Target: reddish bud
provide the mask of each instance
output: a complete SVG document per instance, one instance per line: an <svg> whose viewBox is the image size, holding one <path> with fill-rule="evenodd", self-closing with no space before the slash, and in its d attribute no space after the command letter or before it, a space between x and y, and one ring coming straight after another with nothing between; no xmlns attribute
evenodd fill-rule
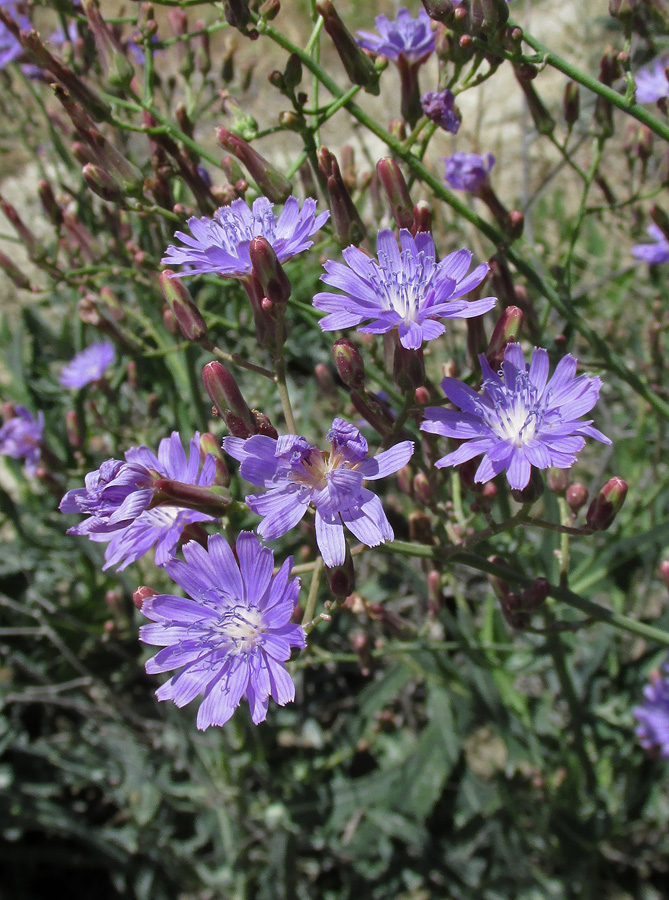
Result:
<svg viewBox="0 0 669 900"><path fill-rule="evenodd" d="M164 297L176 319L183 336L188 340L197 343L203 342L207 336L207 327L187 288L181 279L173 277L174 273L170 270L164 270L159 277L160 287Z"/></svg>
<svg viewBox="0 0 669 900"><path fill-rule="evenodd" d="M405 179L396 161L391 157L384 157L377 162L376 169L381 183L388 198L392 215L398 227L410 229L414 222L414 208Z"/></svg>
<svg viewBox="0 0 669 900"><path fill-rule="evenodd" d="M566 86L563 97L563 115L566 123L570 129L579 118L580 106L580 90L577 82L569 81Z"/></svg>
<svg viewBox="0 0 669 900"><path fill-rule="evenodd" d="M550 491L560 496L565 495L570 483L569 470L550 467L547 473L547 486Z"/></svg>
<svg viewBox="0 0 669 900"><path fill-rule="evenodd" d="M133 593L133 603L136 608L141 611L145 600L146 600L158 595L158 591L146 586L139 586Z"/></svg>
<svg viewBox="0 0 669 900"><path fill-rule="evenodd" d="M432 210L426 201L420 200L414 207L413 213L414 223L411 229L413 237L420 232L431 233L433 217Z"/></svg>
<svg viewBox="0 0 669 900"><path fill-rule="evenodd" d="M587 503L588 497L588 492L585 486L582 483L578 482L569 486L566 491L565 496L566 501L571 511L575 514Z"/></svg>
<svg viewBox="0 0 669 900"><path fill-rule="evenodd" d="M205 388L220 417L224 417L227 410L242 421L248 432L247 437L256 432L255 424L250 410L234 378L228 370L219 361L212 361L205 365L203 371L203 379Z"/></svg>
<svg viewBox="0 0 669 900"><path fill-rule="evenodd" d="M271 303L285 303L291 295L291 284L282 267L271 244L262 235L252 239L249 245L249 253L254 274L261 286L263 294Z"/></svg>
<svg viewBox="0 0 669 900"><path fill-rule="evenodd" d="M409 532L410 540L427 545L433 544L434 540L434 536L430 517L425 513L421 511L414 511L409 516Z"/></svg>
<svg viewBox="0 0 669 900"><path fill-rule="evenodd" d="M63 220L62 210L59 205L49 182L41 178L38 182L38 193L41 205L44 212L48 219L57 227L61 225Z"/></svg>
<svg viewBox="0 0 669 900"><path fill-rule="evenodd" d="M413 482L413 495L418 503L423 506L430 506L434 501L434 494L427 475L422 471L418 471L414 477Z"/></svg>
<svg viewBox="0 0 669 900"><path fill-rule="evenodd" d="M588 528L594 531L599 531L608 529L623 505L627 494L628 487L625 481L618 477L614 477L603 486L598 495L592 502L586 514L586 521Z"/></svg>
<svg viewBox="0 0 669 900"><path fill-rule="evenodd" d="M526 487L520 490L514 489L511 492L512 497L518 502L524 504L532 504L540 498L544 490L544 485L542 477L538 469L532 467L531 472L530 479Z"/></svg>
<svg viewBox="0 0 669 900"><path fill-rule="evenodd" d="M486 358L491 367L496 370L502 363L507 345L517 339L523 320L523 314L518 306L508 306L502 313L495 326L486 353Z"/></svg>
<svg viewBox="0 0 669 900"><path fill-rule="evenodd" d="M330 568L325 569L326 578L330 591L337 597L344 598L350 596L355 589L356 582L354 565L347 543L346 548L346 556L343 564Z"/></svg>
<svg viewBox="0 0 669 900"><path fill-rule="evenodd" d="M324 28L332 40L341 61L351 82L363 86L367 92L378 95L380 90L378 82L379 74L371 60L358 45L355 39L345 26L330 0L316 0L316 9L323 19Z"/></svg>
<svg viewBox="0 0 669 900"><path fill-rule="evenodd" d="M548 595L550 590L550 584L547 579L543 577L538 577L531 584L520 593L520 601L524 610L533 611L541 607Z"/></svg>
<svg viewBox="0 0 669 900"><path fill-rule="evenodd" d="M345 337L336 341L333 345L333 353L335 365L339 376L344 384L353 390L360 390L365 382L365 371L363 359L354 343Z"/></svg>
<svg viewBox="0 0 669 900"><path fill-rule="evenodd" d="M238 159L242 161L264 195L274 203L283 203L292 192L292 184L274 167L251 147L249 143L239 136L223 128L218 128L217 133L218 141L227 151L234 154Z"/></svg>
<svg viewBox="0 0 669 900"><path fill-rule="evenodd" d="M214 456L216 467L216 473L214 484L226 487L230 485L230 476L222 449L220 440L213 434L208 431L200 435L200 453L201 461L203 464L208 454Z"/></svg>
<svg viewBox="0 0 669 900"><path fill-rule="evenodd" d="M660 576L664 582L666 587L669 589L669 558L661 561L658 567L658 571Z"/></svg>

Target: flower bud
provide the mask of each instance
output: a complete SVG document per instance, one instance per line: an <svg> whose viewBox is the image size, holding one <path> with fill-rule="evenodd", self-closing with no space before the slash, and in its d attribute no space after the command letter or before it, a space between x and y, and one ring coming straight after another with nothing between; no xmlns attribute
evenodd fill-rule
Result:
<svg viewBox="0 0 669 900"><path fill-rule="evenodd" d="M62 211L57 201L52 188L48 181L41 179L38 182L38 192L41 205L44 212L48 219L57 227L61 226L63 219Z"/></svg>
<svg viewBox="0 0 669 900"><path fill-rule="evenodd" d="M249 245L249 254L254 274L262 288L263 295L273 303L285 303L291 295L291 284L282 267L271 244L262 235L252 239Z"/></svg>
<svg viewBox="0 0 669 900"><path fill-rule="evenodd" d="M22 271L7 255L0 251L0 267L15 285L19 288L25 290L32 290L32 286L29 280Z"/></svg>
<svg viewBox="0 0 669 900"><path fill-rule="evenodd" d="M336 385L332 374L328 366L322 363L317 363L314 368L314 376L319 389L323 396L336 396Z"/></svg>
<svg viewBox="0 0 669 900"><path fill-rule="evenodd" d="M88 187L96 194L103 199L109 202L120 203L123 201L123 194L118 185L105 169L93 163L87 163L82 170L82 175Z"/></svg>
<svg viewBox="0 0 669 900"><path fill-rule="evenodd" d="M507 345L517 340L523 320L523 312L516 306L508 306L503 312L495 326L486 353L486 358L491 367L496 370L502 363Z"/></svg>
<svg viewBox="0 0 669 900"><path fill-rule="evenodd" d="M565 498L568 505L574 515L587 503L588 497L588 492L585 486L581 482L576 482L568 487L565 494Z"/></svg>
<svg viewBox="0 0 669 900"><path fill-rule="evenodd" d="M212 361L205 365L203 371L203 379L205 388L219 416L223 418L228 410L242 422L250 434L256 433L255 423L250 410L235 380L229 371L219 361Z"/></svg>
<svg viewBox="0 0 669 900"><path fill-rule="evenodd" d="M278 432L272 424L268 416L255 409L252 410L252 415L254 419L256 433L270 437L274 439L278 439Z"/></svg>
<svg viewBox="0 0 669 900"><path fill-rule="evenodd" d="M423 6L431 19L446 25L454 23L454 5L452 0L421 0Z"/></svg>
<svg viewBox="0 0 669 900"><path fill-rule="evenodd" d="M561 469L552 467L547 470L547 485L549 490L559 496L565 496L570 483L569 473L569 469Z"/></svg>
<svg viewBox="0 0 669 900"><path fill-rule="evenodd" d="M569 128L573 126L579 118L580 106L580 90L577 82L569 81L566 85L563 97L563 114L565 121Z"/></svg>
<svg viewBox="0 0 669 900"><path fill-rule="evenodd" d="M395 348L393 363L393 376L400 389L406 392L413 391L424 384L426 375L422 348L415 350L405 348L398 342Z"/></svg>
<svg viewBox="0 0 669 900"><path fill-rule="evenodd" d="M165 478L159 478L154 481L154 497L150 508L162 505L177 506L194 510L218 517L224 514L230 504L230 495L225 489L197 485L180 482Z"/></svg>
<svg viewBox="0 0 669 900"><path fill-rule="evenodd" d="M377 162L376 169L381 183L388 198L392 214L398 227L410 229L414 221L414 207L410 197L407 185L403 175L396 161L391 157L384 157Z"/></svg>
<svg viewBox="0 0 669 900"><path fill-rule="evenodd" d="M283 78L286 89L293 90L301 83L302 77L302 64L298 55L294 53L289 56L283 74Z"/></svg>
<svg viewBox="0 0 669 900"><path fill-rule="evenodd" d="M429 545L434 543L434 535L430 518L426 513L417 510L409 514L409 535L411 541Z"/></svg>
<svg viewBox="0 0 669 900"><path fill-rule="evenodd" d="M525 610L530 611L534 611L541 607L548 595L550 590L550 584L547 579L543 577L538 577L529 586L521 591L520 596L521 607Z"/></svg>
<svg viewBox="0 0 669 900"><path fill-rule="evenodd" d="M38 261L44 258L46 252L30 229L26 225L13 205L7 202L4 198L0 196L0 209L12 226L17 235L23 244L30 259L34 261Z"/></svg>
<svg viewBox="0 0 669 900"><path fill-rule="evenodd" d="M520 490L514 489L511 492L513 499L522 504L532 504L540 498L544 490L544 482L538 469L532 467L531 472L530 479L526 487Z"/></svg>
<svg viewBox="0 0 669 900"><path fill-rule="evenodd" d="M343 338L336 341L333 345L333 353L336 370L343 383L348 387L354 390L360 390L365 382L365 371L363 359L354 343L349 338Z"/></svg>
<svg viewBox="0 0 669 900"><path fill-rule="evenodd" d="M68 410L65 415L66 430L68 442L73 449L80 449L83 445L83 436L81 432L78 414L73 410Z"/></svg>
<svg viewBox="0 0 669 900"><path fill-rule="evenodd" d="M230 476L222 449L220 440L216 436L209 432L205 432L200 437L200 454L202 464L210 453L214 457L216 473L213 484L219 486L228 487L230 483Z"/></svg>
<svg viewBox="0 0 669 900"><path fill-rule="evenodd" d="M110 84L121 89L127 88L134 75L134 71L131 63L124 54L120 45L108 27L101 14L96 0L80 0L95 42L99 61L102 69Z"/></svg>
<svg viewBox="0 0 669 900"><path fill-rule="evenodd" d="M414 237L420 232L427 233L431 232L433 216L431 208L426 201L421 200L414 206L413 215L413 224L411 228L411 232Z"/></svg>
<svg viewBox="0 0 669 900"><path fill-rule="evenodd" d="M201 74L206 75L211 71L211 59L209 33L206 30L206 22L203 20L197 20L195 27L197 31L201 32L197 37L196 41L195 62L195 67Z"/></svg>
<svg viewBox="0 0 669 900"><path fill-rule="evenodd" d="M349 547L347 542L345 560L341 565L325 569L326 580L330 590L336 597L343 598L350 596L355 589L356 580L354 566Z"/></svg>
<svg viewBox="0 0 669 900"><path fill-rule="evenodd" d="M368 92L378 96L380 91L379 84L379 74L371 60L358 45L355 39L348 30L339 16L330 0L316 0L316 9L323 19L323 26L332 40L336 50L351 82L362 86Z"/></svg>
<svg viewBox="0 0 669 900"><path fill-rule="evenodd" d="M158 595L158 591L146 586L139 586L133 593L133 603L136 608L141 611L144 601L150 598Z"/></svg>
<svg viewBox="0 0 669 900"><path fill-rule="evenodd" d="M344 144L341 148L340 154L341 156L341 172L343 181L347 189L352 192L358 187L358 183L355 160L355 150L351 144Z"/></svg>
<svg viewBox="0 0 669 900"><path fill-rule="evenodd" d="M176 319L183 335L186 339L195 343L200 343L207 338L207 326L182 279L173 277L174 273L169 269L163 271L159 277L161 291Z"/></svg>
<svg viewBox="0 0 669 900"><path fill-rule="evenodd" d="M411 469L410 465L404 465L397 473L397 481L398 489L404 494L408 496L412 496L412 488Z"/></svg>
<svg viewBox="0 0 669 900"><path fill-rule="evenodd" d="M238 159L242 161L264 195L274 203L283 203L291 193L292 185L281 173L259 154L240 136L236 135L224 128L218 128L217 133L218 141L227 151L234 154Z"/></svg>
<svg viewBox="0 0 669 900"><path fill-rule="evenodd" d="M422 506L431 506L434 502L434 493L426 473L422 471L418 471L414 477L413 482L413 495L418 503Z"/></svg>
<svg viewBox="0 0 669 900"><path fill-rule="evenodd" d="M356 410L380 435L385 436L390 433L394 422L394 418L391 412L372 394L367 394L363 395L357 391L352 391L350 395L351 402Z"/></svg>
<svg viewBox="0 0 669 900"><path fill-rule="evenodd" d="M539 134L546 135L551 134L555 128L555 121L534 88L529 72L525 70L522 65L514 65L514 71L517 80L525 96L527 107L534 122L536 128ZM537 70L533 70L535 76Z"/></svg>
<svg viewBox="0 0 669 900"><path fill-rule="evenodd" d="M587 527L593 531L599 531L608 529L622 507L625 500L628 488L626 483L620 477L614 477L603 486L598 495L589 506L586 516Z"/></svg>

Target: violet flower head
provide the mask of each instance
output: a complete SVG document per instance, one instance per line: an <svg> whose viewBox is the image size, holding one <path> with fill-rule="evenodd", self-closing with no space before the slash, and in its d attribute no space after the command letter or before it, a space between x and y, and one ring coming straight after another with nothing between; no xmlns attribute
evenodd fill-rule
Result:
<svg viewBox="0 0 669 900"><path fill-rule="evenodd" d="M0 69L4 68L20 56L24 52L19 41L4 24L0 21ZM31 28L31 24L27 18L21 15L17 17L17 23L21 29L29 31ZM15 15L15 3L0 3L0 6L9 7L8 12Z"/></svg>
<svg viewBox="0 0 669 900"><path fill-rule="evenodd" d="M431 28L431 20L425 10L421 8L417 19L413 19L408 9L403 7L399 10L395 20L390 20L384 15L377 16L375 20L378 33L358 31L358 43L363 49L396 61L402 56L410 65L422 64L435 49L435 38Z"/></svg>
<svg viewBox="0 0 669 900"><path fill-rule="evenodd" d="M667 78L666 70L669 63L669 58L659 58L650 66L642 68L635 74L636 90L636 102L640 104L652 103L669 96L669 78Z"/></svg>
<svg viewBox="0 0 669 900"><path fill-rule="evenodd" d="M651 682L643 690L645 701L633 711L638 723L636 733L642 746L647 750L657 754L664 758L669 758L669 677L669 664L665 663L662 667L665 676L658 671L651 673Z"/></svg>
<svg viewBox="0 0 669 900"><path fill-rule="evenodd" d="M27 474L34 475L37 469L41 453L41 443L44 426L44 417L41 411L35 416L25 407L19 405L15 406L15 415L0 427L0 454L16 459L24 459Z"/></svg>
<svg viewBox="0 0 669 900"><path fill-rule="evenodd" d="M99 380L103 375L109 366L113 364L116 356L114 346L105 340L93 344L73 357L71 361L61 370L59 381L62 386L71 389L80 389L92 382Z"/></svg>
<svg viewBox="0 0 669 900"><path fill-rule="evenodd" d="M254 533L241 532L236 541L237 560L222 535L210 536L207 550L195 542L188 542L183 549L185 560L172 559L166 566L167 573L192 599L163 594L144 599L141 612L152 622L140 628L140 638L144 643L164 647L146 663L146 673L155 674L181 668L155 692L158 700L171 700L180 708L201 694L205 695L198 709L197 727L202 730L228 721L244 696L248 701L253 722L257 724L266 718L270 695L281 707L294 699L294 685L284 665L293 647L304 648L306 643L302 626L290 623L299 591L299 578L290 579L293 558L288 558L273 577L273 551L262 547Z"/></svg>
<svg viewBox="0 0 669 900"><path fill-rule="evenodd" d="M491 154L480 155L469 153L456 153L444 159L445 165L445 179L451 188L471 193L475 192L481 187L487 183L489 174L495 162L495 157Z"/></svg>
<svg viewBox="0 0 669 900"><path fill-rule="evenodd" d="M358 326L358 331L377 334L389 332L397 326L401 345L408 349L419 349L423 342L440 336L446 327L438 319L469 318L481 315L495 306L496 298L490 297L470 302L459 298L478 286L486 276L489 267L484 262L467 275L473 254L465 249L458 250L437 264L435 247L432 235L420 231L414 238L405 228L400 231L400 250L392 230L386 229L379 232L377 238L378 263L352 245L342 251L346 265L330 260L325 263L326 274L320 280L346 293L320 292L313 297L314 307L329 313L319 322L323 332Z"/></svg>
<svg viewBox="0 0 669 900"><path fill-rule="evenodd" d="M654 242L636 245L632 249L632 255L637 259L650 265L660 265L669 261L669 242L664 234L657 225L652 224L647 228L647 232Z"/></svg>
<svg viewBox="0 0 669 900"><path fill-rule="evenodd" d="M227 437L223 443L224 450L240 462L240 476L253 484L267 488L266 493L246 497L247 504L252 511L264 517L256 531L267 541L279 538L300 522L311 503L315 508L316 541L326 566L331 567L343 564L346 556L344 525L365 545L373 547L395 538L378 496L363 486L364 481L380 479L397 471L404 466L413 454L414 444L410 441L401 442L374 457L369 458L367 442L357 428L340 418L336 418L327 436L332 448L326 453L297 435L285 435L275 439L259 434L246 439Z"/></svg>
<svg viewBox="0 0 669 900"><path fill-rule="evenodd" d="M199 433L191 439L188 458L177 431L168 438L162 439L157 455L144 445L129 449L125 454L125 460L107 460L98 470L87 475L85 487L68 491L59 506L63 513L82 513L91 517L67 531L71 534L84 535L97 542L107 542L104 570L115 565L120 571L149 551L155 545L155 564L162 567L170 558L186 526L196 522L214 521L214 516L194 510L171 505L159 505L149 509L154 496L154 484L157 479L166 479L183 484L207 487L213 483L216 473L215 458L208 453L200 470Z"/></svg>
<svg viewBox="0 0 669 900"><path fill-rule="evenodd" d="M421 99L422 110L430 119L446 131L457 135L461 122L461 117L455 106L455 97L450 90L438 91L440 92L431 91L424 94Z"/></svg>
<svg viewBox="0 0 669 900"><path fill-rule="evenodd" d="M459 409L451 410L438 407L428 407L421 430L465 441L459 448L437 461L436 467L456 466L484 454L475 476L475 482L487 482L505 470L511 488L522 490L530 482L531 468L571 468L587 436L610 445L610 440L592 426L592 421L579 419L597 403L601 383L599 377L576 376L577 361L569 354L558 363L552 378L548 381L549 363L547 350L535 348L528 371L520 344L507 344L501 373L493 372L484 355L479 356L483 374L482 390L480 394L455 378L444 378L441 385L446 395Z"/></svg>
<svg viewBox="0 0 669 900"><path fill-rule="evenodd" d="M288 197L280 216L275 215L273 204L266 197L258 197L251 208L241 197L229 205L218 209L213 218L193 217L187 220L192 236L177 231L175 237L182 241L183 246L169 245L162 263L168 265L187 265L189 270L178 273L176 277L197 274L215 273L228 278L249 279L252 272L248 246L254 237L264 237L272 246L281 263L312 246L313 241L308 239L323 226L329 217L328 210L316 216L316 202L310 198L306 199L301 210L296 197Z"/></svg>

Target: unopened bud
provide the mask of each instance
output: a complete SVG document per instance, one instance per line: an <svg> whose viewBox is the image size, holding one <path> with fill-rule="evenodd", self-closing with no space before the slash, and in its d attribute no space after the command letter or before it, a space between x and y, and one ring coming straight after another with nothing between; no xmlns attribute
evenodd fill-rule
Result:
<svg viewBox="0 0 669 900"><path fill-rule="evenodd" d="M238 417L248 430L249 435L255 433L255 424L250 410L234 378L228 370L219 361L212 361L205 365L203 371L203 380L205 388L220 417L224 417L226 411L230 411L234 416Z"/></svg>
<svg viewBox="0 0 669 900"><path fill-rule="evenodd" d="M430 517L422 511L416 510L409 514L409 535L411 541L429 545L434 543L434 536Z"/></svg>
<svg viewBox="0 0 669 900"><path fill-rule="evenodd" d="M289 56L283 75L284 83L286 88L292 90L298 86L302 79L302 64L298 55L294 53Z"/></svg>
<svg viewBox="0 0 669 900"><path fill-rule="evenodd" d="M68 442L72 448L77 449L81 448L83 444L83 438L79 424L79 420L76 411L72 410L68 410L65 416L67 439L68 437Z"/></svg>
<svg viewBox="0 0 669 900"><path fill-rule="evenodd" d="M547 485L549 490L559 496L565 496L570 483L569 473L569 469L561 469L552 467L547 470Z"/></svg>
<svg viewBox="0 0 669 900"><path fill-rule="evenodd" d="M192 509L218 518L225 513L230 504L230 494L222 488L197 485L176 481L166 478L159 478L154 481L154 491L153 506L167 505Z"/></svg>
<svg viewBox="0 0 669 900"><path fill-rule="evenodd" d="M123 200L123 196L122 192L117 184L107 171L93 163L87 163L82 170L82 174L85 181L88 186L92 191L103 199L109 202L119 203Z"/></svg>
<svg viewBox="0 0 669 900"><path fill-rule="evenodd" d="M18 266L4 253L0 251L0 267L15 285L19 288L25 290L31 290L32 286L29 280Z"/></svg>
<svg viewBox="0 0 669 900"><path fill-rule="evenodd" d="M432 210L426 201L420 200L414 207L413 214L414 222L411 230L414 237L421 232L427 233L431 232L433 217Z"/></svg>
<svg viewBox="0 0 669 900"><path fill-rule="evenodd" d="M379 74L371 60L362 50L339 16L330 0L316 0L316 9L323 19L323 26L332 40L336 50L351 82L363 86L366 91L375 95L379 94Z"/></svg>
<svg viewBox="0 0 669 900"><path fill-rule="evenodd" d="M272 303L285 303L291 295L291 284L283 269L271 244L262 235L252 239L249 245L249 254L254 274L262 288L263 295Z"/></svg>
<svg viewBox="0 0 669 900"><path fill-rule="evenodd" d="M522 65L514 65L514 70L518 83L523 91L527 103L527 107L534 122L536 128L539 133L544 135L551 134L555 128L555 121L539 96L536 91L528 69ZM535 76L537 70L533 70Z"/></svg>
<svg viewBox="0 0 669 900"><path fill-rule="evenodd" d="M530 479L527 485L522 489L513 489L511 492L512 497L518 502L524 504L532 504L540 498L544 490L544 485L542 477L538 469L532 467L531 472Z"/></svg>
<svg viewBox="0 0 669 900"><path fill-rule="evenodd" d="M576 482L568 487L565 494L566 501L571 511L575 514L587 503L588 497L588 492L586 486L579 482Z"/></svg>
<svg viewBox="0 0 669 900"><path fill-rule="evenodd" d="M580 106L580 90L577 82L569 81L566 85L563 97L563 114L565 121L569 128L573 126L579 118Z"/></svg>
<svg viewBox="0 0 669 900"><path fill-rule="evenodd" d="M350 596L355 589L356 582L354 565L347 543L346 548L346 556L344 561L341 565L325 569L326 578L330 591L337 597L344 598Z"/></svg>
<svg viewBox="0 0 669 900"><path fill-rule="evenodd" d="M360 390L365 382L365 371L363 359L355 344L349 338L343 338L336 341L333 345L333 353L336 370L343 383L353 390Z"/></svg>
<svg viewBox="0 0 669 900"><path fill-rule="evenodd" d="M252 409L252 415L254 420L256 433L276 439L278 438L278 432L271 422L269 418L266 414L262 413L255 409Z"/></svg>
<svg viewBox="0 0 669 900"><path fill-rule="evenodd" d="M116 87L127 88L134 75L133 66L124 54L120 45L104 20L97 4L96 0L80 0L95 42L99 61L102 69L110 84Z"/></svg>
<svg viewBox="0 0 669 900"><path fill-rule="evenodd" d="M588 528L594 531L599 531L608 529L622 507L626 497L628 488L626 482L618 477L614 477L603 486L598 495L592 502L586 514L586 521Z"/></svg>
<svg viewBox="0 0 669 900"><path fill-rule="evenodd" d="M213 484L220 486L228 487L230 483L230 474L226 464L220 441L217 437L208 431L200 435L200 453L202 464L208 455L214 456L215 464L215 470L216 472Z"/></svg>
<svg viewBox="0 0 669 900"><path fill-rule="evenodd" d="M48 181L41 179L38 182L38 192L41 205L46 217L57 227L61 225L63 220L62 211L57 201L52 188Z"/></svg>
<svg viewBox="0 0 669 900"><path fill-rule="evenodd" d="M336 385L330 369L324 363L317 363L314 368L314 375L318 387L324 396L332 396L336 394Z"/></svg>
<svg viewBox="0 0 669 900"><path fill-rule="evenodd" d="M175 278L172 270L166 270L161 273L159 280L161 291L176 319L183 336L188 340L195 343L200 343L207 338L207 326L183 281L179 278Z"/></svg>
<svg viewBox="0 0 669 900"><path fill-rule="evenodd" d="M393 376L400 389L406 392L411 391L424 384L426 375L422 347L416 350L407 349L398 343L395 348L393 363Z"/></svg>
<svg viewBox="0 0 669 900"><path fill-rule="evenodd" d="M240 136L236 135L224 128L218 128L217 133L218 141L227 151L234 154L238 159L242 161L264 195L274 203L283 203L292 192L292 185L281 173L259 154Z"/></svg>
<svg viewBox="0 0 669 900"><path fill-rule="evenodd" d="M450 0L421 0L423 6L431 19L448 25L453 22L454 14L454 3Z"/></svg>
<svg viewBox="0 0 669 900"><path fill-rule="evenodd" d="M504 227L510 241L514 241L521 237L524 229L524 215L521 210L513 209L508 212L508 213Z"/></svg>
<svg viewBox="0 0 669 900"><path fill-rule="evenodd" d="M413 495L418 503L422 506L431 506L434 502L434 494L428 478L425 472L419 470L414 477L413 482Z"/></svg>
<svg viewBox="0 0 669 900"><path fill-rule="evenodd" d="M145 601L153 597L158 596L158 592L150 587L144 586L139 586L133 593L133 603L136 608L141 611Z"/></svg>
<svg viewBox="0 0 669 900"><path fill-rule="evenodd" d="M409 229L414 223L414 206L411 200L405 179L396 161L391 157L384 157L377 162L376 168L381 183L388 198L392 214L398 227Z"/></svg>
<svg viewBox="0 0 669 900"><path fill-rule="evenodd" d="M534 611L540 608L549 594L550 588L550 584L547 579L543 577L538 577L529 586L521 591L520 596L520 601L523 609L529 611Z"/></svg>
<svg viewBox="0 0 669 900"><path fill-rule="evenodd" d="M523 320L523 314L518 306L508 306L502 313L493 331L486 353L486 358L491 367L496 370L502 363L507 345L517 340Z"/></svg>

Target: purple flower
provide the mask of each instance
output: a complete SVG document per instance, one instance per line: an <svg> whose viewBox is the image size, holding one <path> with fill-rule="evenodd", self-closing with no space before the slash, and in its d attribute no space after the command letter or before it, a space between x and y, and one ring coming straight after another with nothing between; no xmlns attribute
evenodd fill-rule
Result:
<svg viewBox="0 0 669 900"><path fill-rule="evenodd" d="M149 508L154 496L153 482L161 478L184 484L210 486L215 478L215 458L208 453L200 470L199 433L195 434L190 443L188 459L177 431L161 441L157 455L145 446L128 449L124 461L109 459L98 470L86 475L86 487L68 491L59 506L63 513L83 513L91 518L68 530L69 534L84 535L97 542L107 542L104 569L116 565L120 571L149 551L155 543L155 564L161 566L169 560L185 527L195 522L214 521L214 516L177 506L161 505Z"/></svg>
<svg viewBox="0 0 669 900"><path fill-rule="evenodd" d="M23 51L19 41L9 30L4 24L0 22L0 68L3 68L20 56ZM31 25L24 17L20 17L19 25L22 29L29 30Z"/></svg>
<svg viewBox="0 0 669 900"><path fill-rule="evenodd" d="M246 501L251 510L264 517L256 531L267 540L279 538L300 522L311 502L316 508L315 523L317 544L327 567L344 564L346 549L344 525L364 544L371 547L393 540L394 534L377 496L363 486L364 480L376 480L396 472L406 464L413 452L413 442L402 442L372 458L368 458L368 445L356 427L337 417L326 438L332 445L330 452L322 452L299 435L286 435L275 439L259 434L246 439L227 437L223 443L224 449L234 458L241 462L240 473L243 478L253 484L268 488L265 494L247 496Z"/></svg>
<svg viewBox="0 0 669 900"><path fill-rule="evenodd" d="M635 75L636 87L636 102L640 104L652 103L669 96L669 80L666 73L666 69L669 62L669 58L659 58L651 66L640 69Z"/></svg>
<svg viewBox="0 0 669 900"><path fill-rule="evenodd" d="M83 351L79 353L62 369L59 379L60 384L64 387L74 389L79 389L90 383L100 379L108 367L115 362L115 349L111 343L103 341L91 345Z"/></svg>
<svg viewBox="0 0 669 900"><path fill-rule="evenodd" d="M275 216L273 204L264 196L254 200L252 210L244 200L238 199L228 206L221 207L212 218L192 218L187 221L193 237L178 231L174 236L180 239L184 246L169 245L162 263L168 265L186 265L191 267L178 275L214 273L227 277L245 279L250 277L252 269L249 253L249 243L255 237L264 236L272 246L280 262L284 262L293 256L311 247L313 242L308 239L325 224L329 216L327 211L315 216L316 202L310 198L306 199L301 210L297 199L291 196L287 200L279 217Z"/></svg>
<svg viewBox="0 0 669 900"><path fill-rule="evenodd" d="M647 228L647 232L655 243L635 245L632 249L632 254L635 258L644 262L650 265L661 265L669 260L669 242L664 234L657 225L653 224Z"/></svg>
<svg viewBox="0 0 669 900"><path fill-rule="evenodd" d="M162 593L144 600L141 612L153 623L140 627L140 638L144 643L164 647L146 663L146 673L155 674L181 668L155 692L158 700L171 700L181 708L203 693L197 716L197 727L202 730L228 721L244 696L248 700L253 722L257 724L265 719L270 695L281 706L294 700L294 685L285 667L292 647L305 648L305 634L301 626L290 623L299 590L299 578L290 579L292 557L286 560L273 577L273 552L263 547L253 533L242 532L237 539L236 547L238 562L222 535L210 536L207 550L192 541L183 547L185 562L174 558L166 566L167 573L192 599Z"/></svg>
<svg viewBox="0 0 669 900"><path fill-rule="evenodd" d="M669 758L669 678L663 677L658 670L651 674L651 683L645 687L643 692L645 700L641 706L635 708L633 712L638 722L636 733L642 746L647 750L657 752L664 758ZM665 673L669 673L669 664L665 663L662 667Z"/></svg>
<svg viewBox="0 0 669 900"><path fill-rule="evenodd" d="M421 99L421 103L424 113L434 122L448 132L455 134L458 132L461 122L460 114L455 108L454 104L455 100L453 93L449 90L445 90L440 92L433 91L425 93Z"/></svg>
<svg viewBox="0 0 669 900"><path fill-rule="evenodd" d="M465 384L453 378L446 378L441 382L442 389L459 410L429 407L420 429L466 442L456 450L437 461L436 467L456 466L485 453L475 476L476 482L487 482L505 469L512 489L524 489L530 480L531 468L571 468L587 436L608 444L612 443L588 421L578 418L591 409L597 401L601 385L600 378L583 375L575 377L577 361L569 354L560 361L552 378L548 382L549 362L546 350L535 348L528 372L520 344L507 344L501 374L494 373L483 354L479 358L483 373L482 393L478 394Z"/></svg>
<svg viewBox="0 0 669 900"><path fill-rule="evenodd" d="M34 417L26 407L18 405L15 409L15 415L6 422L0 429L0 454L17 459L24 459L26 472L30 475L35 474L40 458L41 443L44 426L44 417L41 411Z"/></svg>
<svg viewBox="0 0 669 900"><path fill-rule="evenodd" d="M482 156L469 153L456 153L444 159L445 165L445 181L454 189L474 193L488 181L488 175L495 162L495 157L489 153Z"/></svg>
<svg viewBox="0 0 669 900"><path fill-rule="evenodd" d="M431 21L425 10L421 8L417 19L413 19L407 8L401 8L398 12L396 20L390 20L384 15L377 16L375 20L378 33L358 31L358 44L364 49L396 61L402 56L411 66L422 63L435 50L435 39L431 27Z"/></svg>
<svg viewBox="0 0 669 900"><path fill-rule="evenodd" d="M377 238L378 262L352 246L342 251L347 265L330 260L325 263L326 275L321 277L322 282L346 292L342 294L326 292L316 294L313 300L315 308L330 313L319 322L323 332L357 326L366 320L371 322L358 328L360 332L387 333L397 326L401 345L408 349L419 349L423 341L435 338L445 332L445 326L436 320L442 318L468 318L481 315L495 306L496 298L491 297L471 302L458 299L482 283L488 270L487 264L481 264L466 276L473 255L465 249L454 252L437 264L433 238L427 233L419 232L414 239L408 230L400 230L401 252L391 229L379 231Z"/></svg>

